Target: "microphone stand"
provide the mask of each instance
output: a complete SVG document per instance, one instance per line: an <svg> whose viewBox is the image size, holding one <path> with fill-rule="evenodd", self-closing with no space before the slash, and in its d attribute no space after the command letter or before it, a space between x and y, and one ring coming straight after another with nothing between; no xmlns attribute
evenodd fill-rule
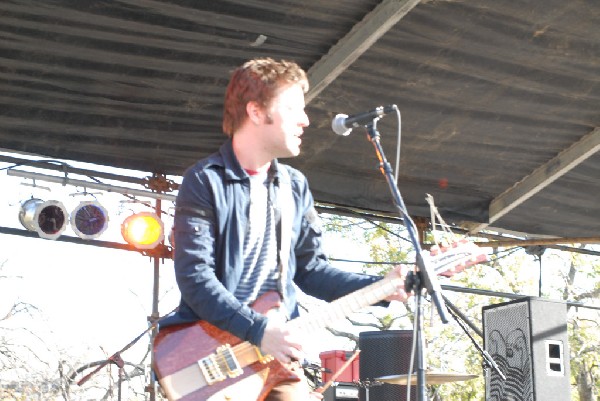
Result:
<svg viewBox="0 0 600 401"><path fill-rule="evenodd" d="M417 401L427 401L426 382L425 340L423 333L422 321L423 309L423 290L425 289L431 298L443 323L448 323L445 307L442 298L442 290L435 274L426 264L422 256L422 251L415 228L414 222L408 215L401 195L393 176L391 167L384 154L380 141L380 135L375 126L380 117L375 117L373 121L365 126L371 143L373 144L380 163L380 170L385 177L387 181L394 199L395 205L403 220L416 253L416 272L409 272L405 281L405 286L407 293L413 292L416 298L416 314L415 318L416 336L417 384Z"/></svg>
<svg viewBox="0 0 600 401"><path fill-rule="evenodd" d="M122 358L121 354L130 348L138 341L148 332L156 327L157 323L156 322L151 325L128 344L120 350L116 352L111 356L99 365L98 365L96 369L86 375L77 382L78 385L81 386L104 367L113 362L119 369L119 379L118 388L119 400L120 400L123 371L125 363Z"/></svg>

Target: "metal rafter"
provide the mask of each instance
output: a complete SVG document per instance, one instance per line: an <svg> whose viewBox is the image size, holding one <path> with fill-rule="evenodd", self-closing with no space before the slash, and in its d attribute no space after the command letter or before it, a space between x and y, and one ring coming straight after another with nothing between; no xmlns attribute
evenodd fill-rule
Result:
<svg viewBox="0 0 600 401"><path fill-rule="evenodd" d="M420 2L420 0L384 0L369 13L342 38L315 64L307 72L310 84L310 89L306 96L306 102L309 103L366 51L382 36Z"/></svg>
<svg viewBox="0 0 600 401"><path fill-rule="evenodd" d="M530 174L494 199L490 204L489 209L489 219L487 223L480 224L470 229L470 233L476 233L484 229L539 192L566 173L586 160L600 149L600 128L597 127L592 131L570 146L562 151L555 157L537 168Z"/></svg>

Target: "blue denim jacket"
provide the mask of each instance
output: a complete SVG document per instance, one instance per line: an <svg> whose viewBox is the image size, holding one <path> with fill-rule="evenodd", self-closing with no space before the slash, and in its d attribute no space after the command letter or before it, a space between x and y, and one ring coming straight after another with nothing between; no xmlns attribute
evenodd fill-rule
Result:
<svg viewBox="0 0 600 401"><path fill-rule="evenodd" d="M230 139L221 146L219 151L197 163L186 171L177 197L174 228L175 268L176 278L181 294L181 301L177 313L160 322L161 327L177 323L189 322L201 319L244 340L259 346L267 321L265 316L242 304L233 296L244 265L242 248L249 215L250 184L248 175L238 162L233 151L232 143ZM282 290L288 315L293 318L298 316L295 284L306 293L326 301L331 301L374 282L382 278L367 275L345 272L330 265L321 247L322 235L318 216L314 208L314 202L305 176L296 169L273 160L271 167L273 178L270 190L278 191L277 181L289 176L295 204L287 279ZM286 168L290 174L281 176L280 168Z"/></svg>

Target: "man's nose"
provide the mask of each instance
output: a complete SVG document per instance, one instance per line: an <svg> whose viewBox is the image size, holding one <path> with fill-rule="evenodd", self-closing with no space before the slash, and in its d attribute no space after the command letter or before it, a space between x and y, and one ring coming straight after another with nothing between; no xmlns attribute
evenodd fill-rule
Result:
<svg viewBox="0 0 600 401"><path fill-rule="evenodd" d="M303 111L301 118L300 125L304 127L308 127L310 123L308 116L305 111L304 113Z"/></svg>

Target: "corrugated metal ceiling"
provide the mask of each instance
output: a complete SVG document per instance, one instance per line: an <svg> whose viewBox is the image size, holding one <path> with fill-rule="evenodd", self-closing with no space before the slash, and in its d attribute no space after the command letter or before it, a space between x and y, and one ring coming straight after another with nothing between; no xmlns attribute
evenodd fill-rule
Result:
<svg viewBox="0 0 600 401"><path fill-rule="evenodd" d="M367 211L395 213L392 197L378 166L373 147L359 129L347 137L338 137L330 130L331 118L339 113L353 114L385 104L397 104L402 116L400 172L398 185L411 215L429 217L425 194L432 194L442 215L449 222L476 230L488 226L531 234L570 237L597 236L600 208L598 201L600 157L596 152L600 136L600 4L591 0L498 1L494 0L450 1L261 1L4 1L0 3L0 148L149 172L178 175L195 160L216 150L225 138L220 130L223 92L231 70L249 57L266 56L296 60L310 73L312 88L308 109L311 125L306 132L302 156L289 162L307 174L318 202ZM377 124L387 157L393 164L398 143L396 119L391 114Z"/></svg>

